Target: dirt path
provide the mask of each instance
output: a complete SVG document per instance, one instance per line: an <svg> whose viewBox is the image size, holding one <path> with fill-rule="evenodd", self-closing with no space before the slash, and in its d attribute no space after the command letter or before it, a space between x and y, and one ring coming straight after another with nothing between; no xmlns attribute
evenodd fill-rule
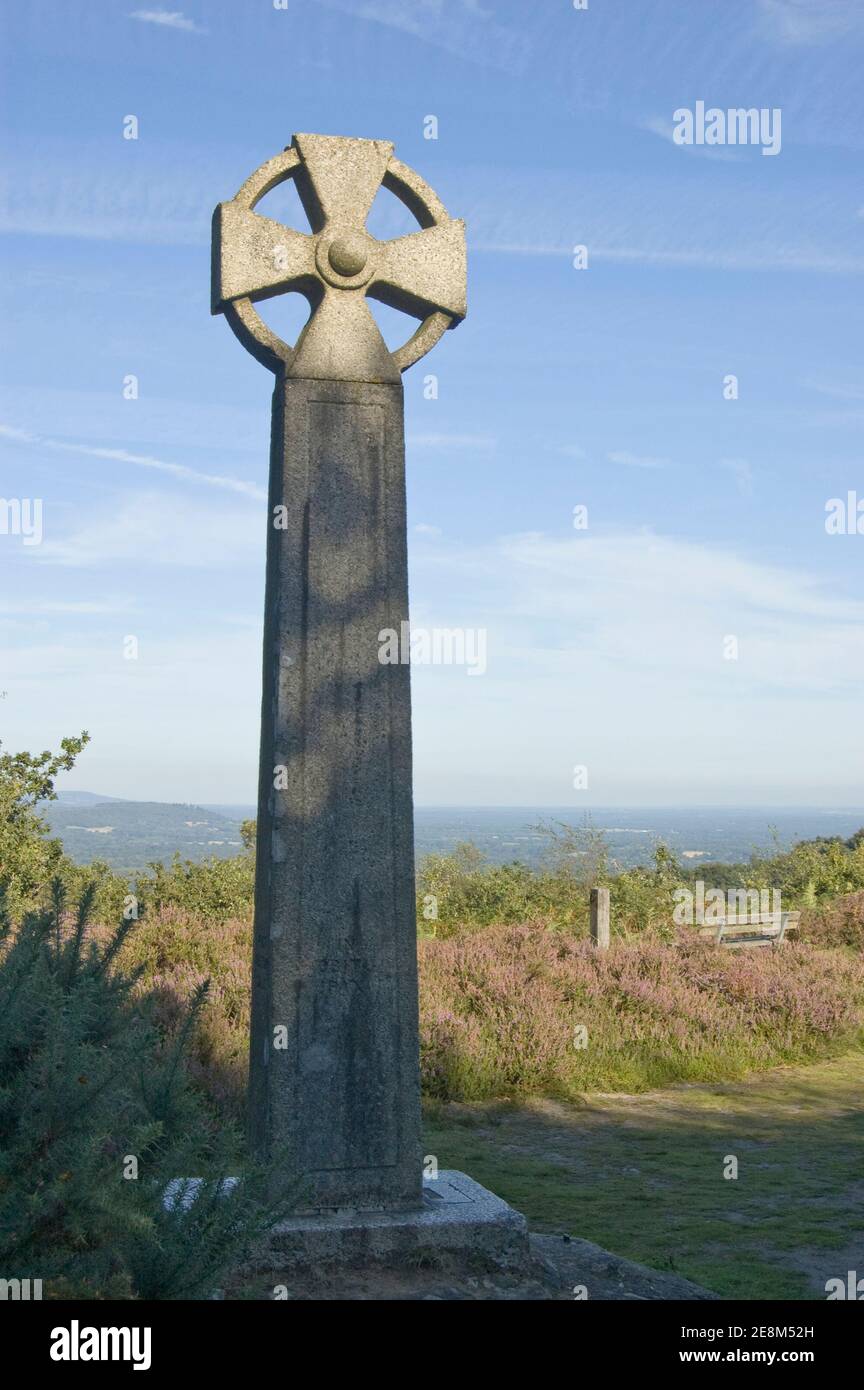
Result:
<svg viewBox="0 0 864 1390"><path fill-rule="evenodd" d="M680 1086L642 1095L590 1095L582 1105L545 1101L491 1105L448 1105L427 1116L426 1152L435 1155L440 1167L465 1170L525 1213L533 1230L574 1234L657 1269L674 1271L723 1296L750 1299L825 1298L826 1279L845 1278L851 1269L864 1279L864 1052L857 1051L836 1060L805 1067L783 1067L740 1082Z"/></svg>

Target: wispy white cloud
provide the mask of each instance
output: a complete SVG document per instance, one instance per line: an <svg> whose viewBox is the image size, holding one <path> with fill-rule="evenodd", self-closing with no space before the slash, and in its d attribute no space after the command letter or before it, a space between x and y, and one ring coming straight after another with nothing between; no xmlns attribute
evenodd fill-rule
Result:
<svg viewBox="0 0 864 1390"><path fill-rule="evenodd" d="M714 146L694 143L687 145L679 145L675 142L673 134L673 122L671 116L667 118L659 117L649 117L639 122L639 128L665 140L677 150L688 151L702 157L723 162L740 162L743 157L738 151L725 146Z"/></svg>
<svg viewBox="0 0 864 1390"><path fill-rule="evenodd" d="M0 383L0 421L14 421L26 433L41 434L43 422L50 421L51 437L111 448L121 442L130 452L194 462L207 458L206 470L245 475L247 457L251 467L260 469L267 457L268 441L267 414L251 402L242 405L218 392L218 400L194 392L175 397L152 393L149 375L142 374L140 399L128 400L120 389L123 379L118 377L114 389L85 389L61 382L40 381L34 385ZM225 329L221 320L211 320L212 340L217 343Z"/></svg>
<svg viewBox="0 0 864 1390"><path fill-rule="evenodd" d="M856 635L864 618L864 602L834 592L829 582L803 569L761 562L704 537L685 539L649 532L612 531L561 539L534 532L502 537L486 547L445 546L416 561L420 568L453 576L453 589L464 594L466 579L479 611L469 614L465 621L495 620L511 613L516 620L506 638L511 650L555 648L589 650L605 665L650 669L661 686L678 681L684 668L716 677L723 673L722 636L737 632L743 655L733 673L746 687L771 686L794 694L795 689L833 689L864 677L864 648Z"/></svg>
<svg viewBox="0 0 864 1390"><path fill-rule="evenodd" d="M752 496L754 491L754 477L752 468L747 460L739 458L725 458L720 461L721 467L732 474L736 481L738 489L742 496Z"/></svg>
<svg viewBox="0 0 864 1390"><path fill-rule="evenodd" d="M57 140L54 149L35 141L30 159L20 160L10 153L0 207L0 231L44 236L119 241L147 244L202 245L209 241L214 192L224 186L224 175L206 155L191 168L156 163L142 142L119 142L113 159L89 151L85 143L74 149Z"/></svg>
<svg viewBox="0 0 864 1390"><path fill-rule="evenodd" d="M422 433L408 436L407 443L409 447L422 448L431 448L440 450L455 449L489 450L494 448L496 443L495 439L489 435L433 433Z"/></svg>
<svg viewBox="0 0 864 1390"><path fill-rule="evenodd" d="M464 60L513 72L523 72L530 59L535 40L530 27L523 24L508 26L499 22L491 9L476 0L317 0L323 7L340 11L354 18L405 33L417 40L445 50Z"/></svg>
<svg viewBox="0 0 864 1390"><path fill-rule="evenodd" d="M691 249L656 249L643 244L624 247L590 244L591 260L699 269L715 269L733 271L764 271L817 272L833 274L861 274L864 270L864 257L852 251L847 254L827 252L817 250L797 251L793 249L766 247L763 251L705 246ZM477 252L535 257L568 257L572 254L571 245L564 243L477 241L472 249Z"/></svg>
<svg viewBox="0 0 864 1390"><path fill-rule="evenodd" d="M130 630L126 625L61 640L43 632L34 642L17 646L4 657L4 741L19 748L53 746L70 731L88 728L94 737L76 769L77 785L132 799L172 799L187 801L254 800L259 693L257 689L261 647L261 631L222 627L215 613L205 633L193 618L177 631L146 629L140 633L139 660L124 660L123 635ZM213 747L220 747L219 758L212 757Z"/></svg>
<svg viewBox="0 0 864 1390"><path fill-rule="evenodd" d="M169 11L161 9L147 10L142 10L131 11L129 18L142 22L149 23L163 27L186 32L204 34L208 31L199 25L179 11Z"/></svg>
<svg viewBox="0 0 864 1390"><path fill-rule="evenodd" d="M67 601L41 600L33 598L12 600L0 599L0 616L18 616L39 617L51 615L72 616L105 616L129 609L129 602L116 599L100 601Z"/></svg>
<svg viewBox="0 0 864 1390"><path fill-rule="evenodd" d="M841 39L854 32L864 32L864 14L859 0L758 0L760 28L764 34L786 45L814 45Z"/></svg>
<svg viewBox="0 0 864 1390"><path fill-rule="evenodd" d="M124 463L161 472L185 481L239 494L256 501L266 500L266 493L257 485L241 479L205 473L190 467L122 449L98 447L93 445L63 441L39 435L16 427L0 424L0 438L38 448L81 455L93 458Z"/></svg>
<svg viewBox="0 0 864 1390"><path fill-rule="evenodd" d="M848 190L831 179L811 179L806 206L791 189L772 186L770 180L749 178L722 197L716 179L733 175L713 164L661 159L662 168L621 177L595 171L513 169L503 165L449 169L448 204L468 221L470 252L572 258L574 243L587 245L590 263L598 262L701 269L851 273L864 271L858 219L851 216ZM115 156L108 167L102 154L87 160L80 151L47 146L34 147L32 159L9 157L7 186L0 201L0 231L37 236L89 238L144 244L207 245L215 190L225 189L225 175L214 156L192 157L173 166L147 165L148 149L135 149L134 158Z"/></svg>
<svg viewBox="0 0 864 1390"><path fill-rule="evenodd" d="M860 687L864 677L864 602L846 596L802 565L771 564L749 557L700 529L689 539L648 532L593 529L571 539L530 532L504 537L481 547L445 543L417 551L413 558L413 620L424 625L483 627L488 631L488 673L456 701L458 721L441 691L449 672L420 667L414 672L417 798L441 802L443 789L456 787L465 802L573 803L572 765L589 767L591 803L730 802L859 797L860 761L847 761L860 723ZM724 639L738 638L738 660L724 659Z"/></svg>
<svg viewBox="0 0 864 1390"><path fill-rule="evenodd" d="M415 548L412 563L413 617L418 625L487 627L489 663L484 679L466 683L463 670L419 667L415 671L415 758L420 799L452 798L561 805L571 796L573 763L589 765L592 799L688 800L741 802L834 792L856 780L847 750L855 745L864 668L864 602L844 596L801 565L766 564L703 534L688 540L649 532L592 530L576 538L523 533L465 546L443 541ZM107 780L90 779L90 785L115 790L118 777L142 778L154 796L202 797L195 780L211 771L205 750L220 730L230 729L236 779L252 781L260 637L254 620L202 647L198 627L172 641L143 642L140 662L123 662L120 641L46 644L39 636L13 653L3 678L17 704L15 736L23 746L52 732L60 710L69 726L93 729ZM239 519L214 497L179 509L161 496L139 495L93 517L49 560L76 565L112 556L168 565L260 565L262 536L254 518ZM172 750L184 749L179 765L165 758L163 720L170 714ZM739 638L739 660L723 660L723 640L730 632ZM130 752L129 728L150 729L153 739ZM448 681L458 681L459 699L441 698ZM204 800L226 800L214 772L214 789Z"/></svg>
<svg viewBox="0 0 864 1390"><path fill-rule="evenodd" d="M575 178L556 170L515 174L512 170L480 168L459 176L451 201L467 219L472 252L551 257L571 261L576 244L587 247L589 266L597 262L752 271L864 272L864 255L849 212L849 191L832 180L812 179L806 208L788 188L778 189L762 176L740 180L738 173L707 164L664 159L662 169L630 175L626 180L593 170ZM734 189L724 185L734 177Z"/></svg>
<svg viewBox="0 0 864 1390"><path fill-rule="evenodd" d="M841 400L858 401L864 401L864 382L847 383L841 382L827 382L809 379L801 383L806 387L815 391L820 394Z"/></svg>
<svg viewBox="0 0 864 1390"><path fill-rule="evenodd" d="M51 533L40 546L31 548L37 562L74 568L97 568L121 564L132 564L144 569L151 566L222 570L229 566L260 563L263 540L260 520L252 510L238 514L236 509L201 500L167 496L163 493L132 493L89 513L78 525L69 525L62 534Z"/></svg>
<svg viewBox="0 0 864 1390"><path fill-rule="evenodd" d="M635 454L629 451L622 450L607 453L608 460L613 463L625 466L651 470L663 469L669 466L670 460L662 457Z"/></svg>

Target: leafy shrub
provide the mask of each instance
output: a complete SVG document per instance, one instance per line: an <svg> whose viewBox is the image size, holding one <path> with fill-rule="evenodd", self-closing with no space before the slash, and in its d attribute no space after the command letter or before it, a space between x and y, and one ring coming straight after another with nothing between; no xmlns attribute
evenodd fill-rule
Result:
<svg viewBox="0 0 864 1390"><path fill-rule="evenodd" d="M684 872L687 878L700 878L716 887L775 888L781 892L784 908L814 908L846 894L864 890L864 830L860 830L846 840L836 837L822 837L797 843L788 850L770 854L754 854L747 864L705 864Z"/></svg>
<svg viewBox="0 0 864 1390"><path fill-rule="evenodd" d="M427 855L422 862L418 878L418 921L422 932L444 938L466 928L478 928L494 923L516 923L542 916L545 920L560 926L575 926L579 916L587 921L584 907L575 894L561 891L571 887L552 874L538 874L519 862L497 866L487 864L475 846L464 843L448 855Z"/></svg>
<svg viewBox="0 0 864 1390"><path fill-rule="evenodd" d="M612 935L627 938L648 931L670 940L676 936L673 920L676 889L691 888L698 878L708 889L777 889L785 909L816 908L855 891L864 891L864 830L847 839L821 839L800 842L789 850L768 856L753 855L747 864L706 864L684 869L662 842L655 846L652 865L622 870L610 860L604 834L589 827L554 824L540 825L549 840L544 864L536 871L520 863L498 866L489 864L475 846L463 843L450 855L427 855L419 865L417 905L420 936L449 937L490 925L537 923L578 936L588 935L588 890L596 885L610 888ZM431 902L438 918L428 910Z"/></svg>
<svg viewBox="0 0 864 1390"><path fill-rule="evenodd" d="M489 864L473 844L461 844L449 855L426 855L419 867L417 903L420 934L444 938L490 925L535 922L578 936L588 935L590 887L610 887L613 931L624 936L648 929L671 931L674 889L681 884L681 872L671 853L661 843L655 847L653 868L637 868L618 873L610 862L604 836L589 826L575 828L558 822L539 826L548 838L544 865L536 871L519 862L498 866ZM431 917L428 904L432 903L437 916Z"/></svg>
<svg viewBox="0 0 864 1390"><path fill-rule="evenodd" d="M140 878L136 885L140 913L145 914L175 907L191 914L199 914L214 922L223 922L231 918L251 915L254 902L254 855L248 851L226 859L212 858L202 862L182 861L177 854L169 866L155 861L150 866L152 876Z"/></svg>

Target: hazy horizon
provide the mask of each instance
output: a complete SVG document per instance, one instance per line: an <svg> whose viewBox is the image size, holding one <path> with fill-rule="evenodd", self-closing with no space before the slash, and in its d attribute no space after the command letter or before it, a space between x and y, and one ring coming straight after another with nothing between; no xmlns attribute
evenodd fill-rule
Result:
<svg viewBox="0 0 864 1390"><path fill-rule="evenodd" d="M463 809L468 810L558 811L570 814L589 814L593 809L611 810L724 810L743 813L776 811L857 812L864 814L864 802L704 802L666 801L644 802L634 801L624 802L584 801L580 803L526 802L494 803L470 801L428 802L414 799L414 809L441 810ZM202 800L194 798L112 796L106 793L94 792L92 787L66 787L61 774L56 789L61 795L68 794L95 796L107 800L143 801L164 804L254 808L257 803L256 797Z"/></svg>

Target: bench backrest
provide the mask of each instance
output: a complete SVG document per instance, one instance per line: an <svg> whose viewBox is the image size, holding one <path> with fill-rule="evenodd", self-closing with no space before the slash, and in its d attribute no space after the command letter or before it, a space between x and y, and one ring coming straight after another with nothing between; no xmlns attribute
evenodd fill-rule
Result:
<svg viewBox="0 0 864 1390"><path fill-rule="evenodd" d="M733 941L743 935L755 938L755 945L760 941L782 941L786 932L797 930L801 912L759 912L750 914L740 913L730 918L722 918L702 927L698 934L704 938L713 938L717 944L727 941ZM753 928L760 928L755 934Z"/></svg>

